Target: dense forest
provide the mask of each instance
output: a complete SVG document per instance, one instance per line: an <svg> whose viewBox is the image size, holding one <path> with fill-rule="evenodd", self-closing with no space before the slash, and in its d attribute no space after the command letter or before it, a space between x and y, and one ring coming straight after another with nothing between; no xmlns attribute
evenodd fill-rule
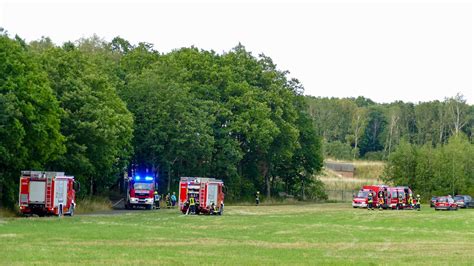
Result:
<svg viewBox="0 0 474 266"><path fill-rule="evenodd" d="M108 42L96 36L56 46L48 37L28 43L17 36L11 37L3 30L0 35L0 193L2 205L12 206L16 201L20 171L24 169L62 171L74 176L83 184L80 195L106 195L132 165L145 164L159 174L160 192L175 191L180 176L205 176L223 178L227 188L227 197L237 200L249 198L258 190L269 196L282 192L307 198L319 198L323 184L313 177L321 170L324 156L340 159L366 159L387 160L388 164L384 178L394 183L407 184L430 191L442 191L447 187L431 183L446 178L449 169L449 190L464 191L474 188L473 163L474 106L467 104L461 95L439 101L414 104L401 102L380 105L364 97L341 99L303 96L304 88L298 80L289 78L289 72L278 69L270 57L249 53L242 44L222 54L191 47L160 54L150 43L132 44L119 36Z"/></svg>
<svg viewBox="0 0 474 266"><path fill-rule="evenodd" d="M48 37L28 43L17 36L12 39L4 32L0 37L0 188L3 204L12 205L16 199L20 170L26 169L62 171L75 176L82 184L81 195L100 195L108 192L118 181L132 164L145 164L158 173L161 192L175 190L179 176L205 176L222 178L226 183L228 197L238 200L249 196L260 190L269 196L278 190L311 198L320 190L320 183L313 181L312 175L323 167L321 141L308 114L302 86L297 80L288 78L288 72L278 70L270 58L264 55L254 56L241 45L223 54L191 48L182 48L165 54L157 52L149 42L133 45L118 36L109 43L96 37L69 42L57 47Z"/></svg>

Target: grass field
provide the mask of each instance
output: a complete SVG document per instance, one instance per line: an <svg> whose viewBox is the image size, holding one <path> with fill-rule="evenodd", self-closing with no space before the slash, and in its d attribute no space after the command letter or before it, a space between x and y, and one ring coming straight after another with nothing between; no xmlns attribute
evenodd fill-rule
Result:
<svg viewBox="0 0 474 266"><path fill-rule="evenodd" d="M181 265L185 264L248 265L289 264L293 265L320 264L342 265L347 264L389 264L410 265L417 264L432 265L459 264L472 265L474 261L474 210L460 210L456 212L437 212L425 207L421 212L411 211L372 211L351 208L348 204L309 204L305 205L262 206L227 206L225 216L184 216L173 210L120 212L109 215L103 214L58 218L7 218L0 220L0 264L10 265L19 264L154 264Z"/></svg>

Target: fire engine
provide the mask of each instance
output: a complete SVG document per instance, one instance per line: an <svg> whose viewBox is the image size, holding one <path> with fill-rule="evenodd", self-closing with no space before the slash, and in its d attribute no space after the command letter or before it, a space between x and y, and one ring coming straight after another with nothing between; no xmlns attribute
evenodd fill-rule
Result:
<svg viewBox="0 0 474 266"><path fill-rule="evenodd" d="M21 214L29 215L33 215L33 214L41 216L48 215L66 215L73 216L76 207L75 194L76 193L75 186L79 191L79 183L75 181L73 176L67 176L62 172L23 171L21 173L19 193L19 206Z"/></svg>
<svg viewBox="0 0 474 266"><path fill-rule="evenodd" d="M194 198L195 206L195 214L217 214L222 215L224 210L224 184L222 180L212 178L196 177L181 177L179 187L179 207L183 214L189 213L188 209L191 207L189 205L191 197Z"/></svg>
<svg viewBox="0 0 474 266"><path fill-rule="evenodd" d="M127 184L127 197L125 205L125 209L131 209L135 207L144 207L147 209L152 209L154 205L154 195L156 182L154 176L144 176L136 175L133 177L129 177Z"/></svg>

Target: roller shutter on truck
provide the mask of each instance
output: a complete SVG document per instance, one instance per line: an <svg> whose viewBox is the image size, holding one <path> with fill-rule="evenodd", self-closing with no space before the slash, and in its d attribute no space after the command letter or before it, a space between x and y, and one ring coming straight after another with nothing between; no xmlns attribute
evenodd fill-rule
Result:
<svg viewBox="0 0 474 266"><path fill-rule="evenodd" d="M30 181L29 188L29 203L38 204L44 204L45 202L45 189L46 185L45 181Z"/></svg>
<svg viewBox="0 0 474 266"><path fill-rule="evenodd" d="M218 184L214 183L210 183L212 184L208 184L207 191L207 195L206 206L210 206L213 201L214 204L218 204Z"/></svg>

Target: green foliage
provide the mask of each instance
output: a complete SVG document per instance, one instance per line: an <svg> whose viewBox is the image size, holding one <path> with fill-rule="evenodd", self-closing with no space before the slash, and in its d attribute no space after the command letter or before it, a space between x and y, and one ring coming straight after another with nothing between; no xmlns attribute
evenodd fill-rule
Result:
<svg viewBox="0 0 474 266"><path fill-rule="evenodd" d="M474 184L474 176L473 172L474 168L474 146L463 134L451 136L447 145L433 148L429 143L421 147L402 141L395 151L390 155L385 172L385 180L392 182L398 185L407 185L425 194L432 194L436 195L447 194L460 194L472 191Z"/></svg>
<svg viewBox="0 0 474 266"><path fill-rule="evenodd" d="M61 117L61 132L66 138L67 153L50 163L50 168L59 169L75 176L82 184L82 194L95 194L107 191L127 165L127 160L131 154L132 149L131 144L133 119L122 100L118 96L115 89L101 66L89 59L93 56L87 53L97 52L90 43L87 49L80 50L72 45L64 46L64 48L52 47L46 50L36 51L44 69L48 74L52 87L64 111Z"/></svg>
<svg viewBox="0 0 474 266"><path fill-rule="evenodd" d="M324 148L325 156L337 159L346 160L351 160L353 157L353 152L350 145L346 143L344 143L340 141L334 141L330 142L325 142L324 144Z"/></svg>
<svg viewBox="0 0 474 266"><path fill-rule="evenodd" d="M44 169L45 164L57 158L65 151L64 144L64 138L60 131L60 116L62 112L52 91L46 75L40 68L37 61L20 40L11 40L7 35L0 35L0 194L2 202L11 207L16 198L17 192L19 171L26 167L33 169Z"/></svg>

